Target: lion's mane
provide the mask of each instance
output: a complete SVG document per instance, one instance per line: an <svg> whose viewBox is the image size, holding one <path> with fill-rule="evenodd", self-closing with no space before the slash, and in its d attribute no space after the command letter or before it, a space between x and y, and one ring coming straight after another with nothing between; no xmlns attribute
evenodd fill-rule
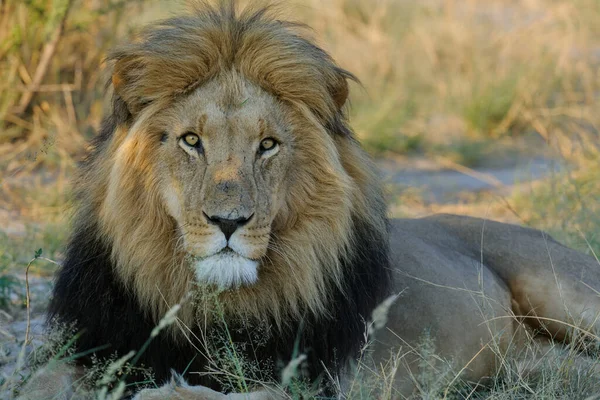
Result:
<svg viewBox="0 0 600 400"><path fill-rule="evenodd" d="M153 159L159 140L151 127L153 116L179 98L226 71L234 71L302 114L301 131L317 129L317 134L330 135L338 156L335 160L317 146L300 150L307 162L297 166L307 177L282 212L286 216L276 220L272 242L286 253L280 264L268 266L255 286L221 294L226 321L234 326L242 320L275 326L260 354L251 354L252 359L289 361L296 346L308 355L310 377L318 377L324 366L334 369L357 351L363 339L364 323L389 290L388 243L385 206L376 170L360 147L347 124L342 108L348 93L347 81L352 75L338 67L328 55L303 35L301 25L275 20L266 7L237 13L231 2L217 7L199 6L186 15L160 22L143 31L135 41L114 51L108 59L112 69L113 110L105 120L75 183L77 210L64 264L58 275L50 308L50 320L75 323L81 334L77 341L78 352L93 351L100 357L141 349L162 314L185 296L194 277L176 249L175 224L160 201ZM167 379L171 370L205 371L206 359L199 354L189 363L196 351L188 337L207 337L196 320L200 299L185 303L178 317L190 330L186 335L163 332L153 340L138 362L153 368L157 382ZM219 388L215 382L192 374L188 380ZM125 138L132 132L144 132L142 139L125 142ZM243 341L248 337L231 328L234 340ZM342 187L334 193L329 187Z"/></svg>

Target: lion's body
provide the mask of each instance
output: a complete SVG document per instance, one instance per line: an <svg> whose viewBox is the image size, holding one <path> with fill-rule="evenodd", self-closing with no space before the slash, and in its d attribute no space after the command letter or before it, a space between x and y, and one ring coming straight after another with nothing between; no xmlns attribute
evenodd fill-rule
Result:
<svg viewBox="0 0 600 400"><path fill-rule="evenodd" d="M477 380L495 371L497 355L505 353L517 331L512 312L564 321L597 331L598 297L580 279L600 291L600 275L595 260L560 245L538 231L452 215L426 219L387 221L381 186L375 168L353 136L342 111L348 92L349 73L337 67L328 55L302 36L295 25L274 20L263 10L236 15L231 5L214 9L203 6L188 16L165 21L144 32L138 40L112 53L113 111L107 119L76 184L78 208L64 266L59 272L49 313L57 321L72 324L79 333L76 350L87 355L77 360L82 366L91 363L90 351L102 358L144 349L135 366L151 367L157 384L168 380L172 371L185 374L186 381L221 391L239 389L217 373L204 374L225 367L218 349L233 344L236 354L254 365L250 380L276 383L285 364L298 354L307 354L303 376L312 380L343 372L365 343L365 325L377 305L393 294L401 293L390 309L387 328L376 331L375 363L387 360L390 349L415 343L429 330L443 356L455 359L468 379ZM187 398L210 399L220 397L206 388L185 386L176 390ZM154 328L175 304L180 304L177 322L153 335ZM409 372L400 367L397 381L400 392L409 393L414 389ZM566 336L563 324L549 322L547 328L551 335ZM141 392L140 398L165 398L165 388ZM481 350L493 337L499 351ZM142 377L131 372L128 381L138 381ZM57 388L40 389L46 396Z"/></svg>
<svg viewBox="0 0 600 400"><path fill-rule="evenodd" d="M451 215L439 215L421 219L393 220L391 237L392 261L394 273L394 290L401 294L390 310L387 327L378 338L382 343L377 349L376 359L380 361L388 354L389 346L417 346L426 332L435 343L436 354L453 361L454 372L462 370L462 378L476 382L486 377L493 377L502 365L502 358L510 353L514 356L535 356L526 348L532 328L558 340L566 339L569 325L596 334L600 331L600 299L597 294L600 287L600 266L595 259L560 244L542 231L481 219ZM396 386L405 394L415 391L414 377L419 375L420 360L417 352L406 356L404 360L411 368L411 374L402 368L396 377ZM582 336L575 328L570 334Z"/></svg>

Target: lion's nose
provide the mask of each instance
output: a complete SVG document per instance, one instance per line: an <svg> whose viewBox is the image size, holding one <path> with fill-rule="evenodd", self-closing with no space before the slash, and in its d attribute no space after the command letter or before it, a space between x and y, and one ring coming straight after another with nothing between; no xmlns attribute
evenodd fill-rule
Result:
<svg viewBox="0 0 600 400"><path fill-rule="evenodd" d="M223 218L219 216L208 216L205 212L205 216L209 223L213 224L218 226L225 236L226 240L229 240L232 235L236 230L238 228L244 225L252 218L253 214L248 217L242 217L235 219L231 219Z"/></svg>

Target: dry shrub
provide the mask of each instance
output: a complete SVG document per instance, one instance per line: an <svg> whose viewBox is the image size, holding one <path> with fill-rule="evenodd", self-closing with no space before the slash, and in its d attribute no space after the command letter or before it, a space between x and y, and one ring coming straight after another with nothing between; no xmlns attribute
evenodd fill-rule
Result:
<svg viewBox="0 0 600 400"><path fill-rule="evenodd" d="M117 41L124 40L134 27L142 8L142 1L106 0L7 0L0 3L0 195L2 208L17 210L23 217L42 218L57 206L58 198L63 210L66 199L66 183L76 161L84 151L86 140L93 136L99 125L103 109L106 77L103 72L103 61L106 51Z"/></svg>
<svg viewBox="0 0 600 400"><path fill-rule="evenodd" d="M67 167L66 161L83 150L85 139L90 137L98 126L101 117L104 80L102 65L106 50L117 40L123 39L132 27L128 22L131 15L140 11L140 1L63 0L57 1L33 0L8 0L1 3L0 34L0 88L0 157L8 175L34 170L39 165Z"/></svg>
<svg viewBox="0 0 600 400"><path fill-rule="evenodd" d="M447 143L460 138L495 138L527 132L536 132L549 141L558 140L563 149L571 146L574 135L596 133L598 101L600 42L598 34L600 23L600 6L594 0L557 1L543 0L518 1L386 0L367 1L353 0L332 0L325 3L312 0L309 6L299 7L305 21L315 28L322 43L342 65L358 75L367 91L355 90L353 112L355 125L361 137L369 141L382 141L392 149L406 137L424 136L427 141Z"/></svg>

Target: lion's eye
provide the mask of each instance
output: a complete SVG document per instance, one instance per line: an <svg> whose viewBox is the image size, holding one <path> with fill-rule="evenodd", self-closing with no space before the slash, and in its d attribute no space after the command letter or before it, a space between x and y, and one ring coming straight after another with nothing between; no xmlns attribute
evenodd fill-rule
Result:
<svg viewBox="0 0 600 400"><path fill-rule="evenodd" d="M275 139L271 138L265 138L260 142L259 149L259 153L264 153L275 149L278 145L277 141Z"/></svg>
<svg viewBox="0 0 600 400"><path fill-rule="evenodd" d="M185 143L186 144L191 147L196 147L196 148L200 146L200 140L199 136L193 133L185 133L187 134L183 135L182 139Z"/></svg>

